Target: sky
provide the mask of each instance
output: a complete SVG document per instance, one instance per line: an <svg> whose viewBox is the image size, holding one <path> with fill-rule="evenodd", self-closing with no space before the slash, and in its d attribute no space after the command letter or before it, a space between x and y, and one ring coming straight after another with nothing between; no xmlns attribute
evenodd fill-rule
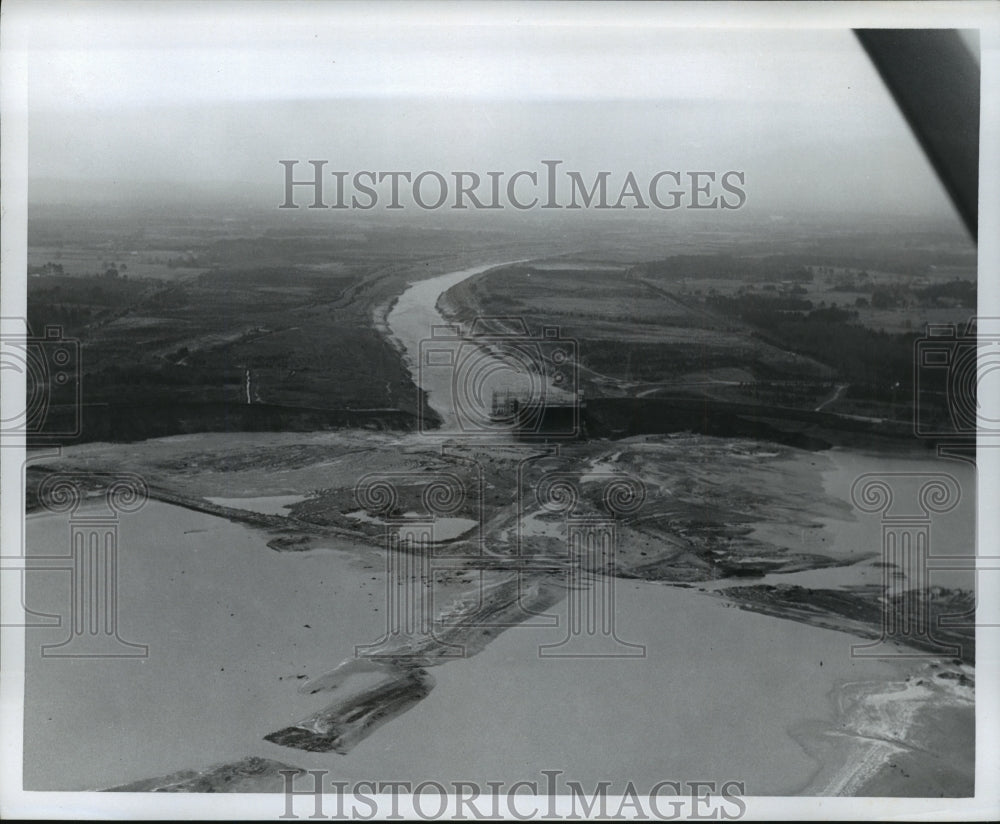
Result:
<svg viewBox="0 0 1000 824"><path fill-rule="evenodd" d="M744 170L749 206L767 214L794 211L847 211L952 214L947 197L865 54L848 28L691 28L702 22L632 7L590 15L571 15L544 5L540 14L517 4L458 15L448 8L429 15L396 6L280 3L173 5L134 3L41 4L32 17L29 58L29 171L32 180L127 186L142 184L267 191L281 187L280 159L328 159L330 169L473 171L539 169L541 159L563 159L566 169L647 175L663 170Z"/></svg>

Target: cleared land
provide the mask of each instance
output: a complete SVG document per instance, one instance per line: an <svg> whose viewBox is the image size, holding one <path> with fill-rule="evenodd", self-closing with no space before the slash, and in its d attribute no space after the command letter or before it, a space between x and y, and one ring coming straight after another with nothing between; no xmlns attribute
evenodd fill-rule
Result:
<svg viewBox="0 0 1000 824"><path fill-rule="evenodd" d="M209 430L311 430L361 425L399 429L412 429L421 400L398 351L373 322L410 281L459 266L468 257L466 233L371 227L334 231L314 225L283 230L264 228L254 220L229 220L206 214L203 221L114 215L70 222L57 211L33 221L29 259L28 325L40 337L48 326L58 326L63 337L79 341L83 408L81 440L123 440ZM62 389L53 394L48 423L52 432L73 430L72 396ZM478 249L488 250L506 239L503 233L484 238Z"/></svg>
<svg viewBox="0 0 1000 824"><path fill-rule="evenodd" d="M679 254L655 260L614 265L578 256L515 266L485 274L453 287L442 300L442 308L458 320L469 321L478 315L523 317L533 331L555 325L579 347L578 380L588 397L664 397L680 393L724 402L795 408L909 423L913 419L914 345L928 323L956 323L958 337L976 310L975 256L962 241L938 238L877 239L860 237L853 250L829 241L815 241L810 249L763 256L752 247L726 254ZM923 413L944 422L947 400L941 391L923 397ZM885 269L846 265L862 257L867 246L869 258Z"/></svg>

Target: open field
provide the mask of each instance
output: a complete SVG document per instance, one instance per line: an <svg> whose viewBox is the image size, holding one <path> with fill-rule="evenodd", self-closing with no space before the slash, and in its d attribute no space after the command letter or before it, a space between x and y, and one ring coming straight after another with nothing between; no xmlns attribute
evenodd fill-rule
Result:
<svg viewBox="0 0 1000 824"><path fill-rule="evenodd" d="M102 220L64 225L57 217L41 218L32 226L39 245L29 247L28 322L34 332L58 325L64 337L81 341L82 440L139 438L183 432L238 428L322 428L369 419L372 426L413 426L420 400L398 352L372 321L410 281L462 262L467 235L401 228L331 233L317 229L278 233L255 224L206 216L203 223L110 216ZM54 397L53 419L58 421L60 397ZM504 238L502 233L483 243L484 249ZM269 411L242 409L256 405Z"/></svg>
<svg viewBox="0 0 1000 824"><path fill-rule="evenodd" d="M976 308L975 257L960 239L927 238L881 239L858 236L856 249L816 240L812 249L763 256L748 243L725 254L680 254L656 260L614 265L578 255L557 260L557 265L537 261L482 275L450 289L441 305L452 317L466 322L480 315L523 316L534 330L553 325L579 346L577 381L589 397L666 397L677 392L725 402L805 409L909 423L913 417L914 345L928 323L953 323L960 336ZM927 397L924 412L944 418L943 397ZM860 258L859 247L884 269L845 265Z"/></svg>

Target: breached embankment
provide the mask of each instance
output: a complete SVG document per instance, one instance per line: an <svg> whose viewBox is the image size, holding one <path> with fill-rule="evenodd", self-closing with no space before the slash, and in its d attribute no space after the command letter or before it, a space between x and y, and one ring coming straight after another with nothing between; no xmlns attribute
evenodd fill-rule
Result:
<svg viewBox="0 0 1000 824"><path fill-rule="evenodd" d="M364 658L348 658L332 671L301 685L299 692L307 694L334 692L336 698L323 709L300 721L265 736L266 741L308 751L346 753L383 724L406 711L429 694L435 682L426 669L459 658L469 658L480 652L505 628L515 626L525 618L525 610L540 612L565 597L565 588L543 575L527 576L516 574L496 584L468 594L479 597L482 607L474 613L444 613L433 623L440 628L432 637L396 637L367 652Z"/></svg>

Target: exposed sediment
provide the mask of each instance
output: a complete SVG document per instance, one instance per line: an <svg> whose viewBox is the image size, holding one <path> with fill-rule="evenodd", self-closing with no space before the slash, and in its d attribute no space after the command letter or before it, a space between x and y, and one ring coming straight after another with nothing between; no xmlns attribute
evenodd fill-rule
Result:
<svg viewBox="0 0 1000 824"><path fill-rule="evenodd" d="M330 672L304 684L299 691L305 693L333 692L337 695L333 702L315 714L265 736L265 740L288 747L312 751L347 753L384 723L405 712L428 695L434 685L434 679L425 668L478 653L503 630L524 620L527 610L540 612L560 600L567 590L542 575L529 580L514 575L492 586L480 588L481 608L475 611L445 612L435 623L435 632L429 636L387 638L383 645L367 651L364 658L348 658Z"/></svg>
<svg viewBox="0 0 1000 824"><path fill-rule="evenodd" d="M880 797L967 797L974 794L975 748L969 744L975 735L974 671L965 665L942 665L934 661L896 682L854 682L842 684L830 695L835 711L833 722L805 722L791 733L818 765L817 772L799 794Z"/></svg>
<svg viewBox="0 0 1000 824"><path fill-rule="evenodd" d="M150 496L267 531L270 548L294 553L335 546L373 560L385 547L385 526L356 502L355 481L366 472L407 470L391 518L419 510L425 480L436 471L460 478L467 493L453 517L482 522L483 542L465 535L435 545L435 592L455 601L436 616L432 635L397 635L302 685L301 690L327 705L300 719L277 717L266 741L302 751L347 753L389 721L419 704L435 686L428 668L477 653L507 628L525 620L525 607L541 613L564 596L567 515L540 508L532 492L546 472L567 473L576 483L575 517L602 514L602 479L614 474L641 478L645 487L644 503L635 513L615 518L617 545L613 574L620 578L699 585L735 607L852 634L862 643L880 638L886 605L886 587L849 585L862 565L870 568L878 545L835 543L836 520L851 520L851 508L823 492L819 476L827 458L759 442L676 435L563 445L559 455L512 447L505 452L453 447L446 453L419 440L356 432L347 443L335 446L317 438L260 447L261 438L231 436L232 447L207 452L201 438L154 443L130 465L150 480ZM850 725L831 732L823 723L792 732L822 764L867 764L850 778L823 771L809 787L810 794L863 793L906 785L911 796L923 791L909 776L923 776L935 795L966 784L946 778L952 766L971 781L965 760L971 738L934 728L946 722L958 730L966 730L972 701L945 691L883 682L859 692L852 687L834 699L838 709L862 719L871 700L891 719L909 705L911 724L889 743ZM239 762L127 785L135 790L208 792L233 787L281 789L281 775ZM962 662L975 660L974 633L937 618L969 612L971 594L939 590L928 595L936 640L959 645ZM220 472L232 486L225 493L249 496L274 492L274 479L280 471L280 492L304 497L285 517L208 503L204 498L219 494ZM844 566L843 576L827 576L830 587L753 584L748 578ZM95 444L86 450L94 491L113 475L116 457ZM925 753L905 746L924 735L932 748L935 733L956 745L951 765L925 760ZM921 650L920 636L888 638L895 651ZM958 669L959 676L971 679L971 669ZM533 571L511 572L520 563ZM528 493L519 502L519 482Z"/></svg>
<svg viewBox="0 0 1000 824"><path fill-rule="evenodd" d="M200 771L192 770L183 770L163 776L133 782L109 788L107 792L165 792L184 793L197 792L218 793L279 792L285 789L287 780L281 771L294 771L293 779L305 771L275 760L251 756L236 762L214 765Z"/></svg>
<svg viewBox="0 0 1000 824"><path fill-rule="evenodd" d="M715 593L745 609L829 629L848 632L863 639L884 640L888 647L880 654L889 657L903 657L912 651L912 657L949 656L969 665L975 664L975 628L970 622L960 625L956 619L969 615L974 607L973 594L960 590L934 589L923 591L912 590L888 599L882 586L851 586L838 589L815 589L792 585L756 585L718 589ZM927 627L906 627L901 616L911 613L913 600L919 600L927 617Z"/></svg>
<svg viewBox="0 0 1000 824"><path fill-rule="evenodd" d="M434 686L434 679L423 668L386 665L383 679L373 687L334 703L308 718L265 736L265 740L284 746L315 752L336 752L345 754L380 726L404 712L427 695Z"/></svg>

